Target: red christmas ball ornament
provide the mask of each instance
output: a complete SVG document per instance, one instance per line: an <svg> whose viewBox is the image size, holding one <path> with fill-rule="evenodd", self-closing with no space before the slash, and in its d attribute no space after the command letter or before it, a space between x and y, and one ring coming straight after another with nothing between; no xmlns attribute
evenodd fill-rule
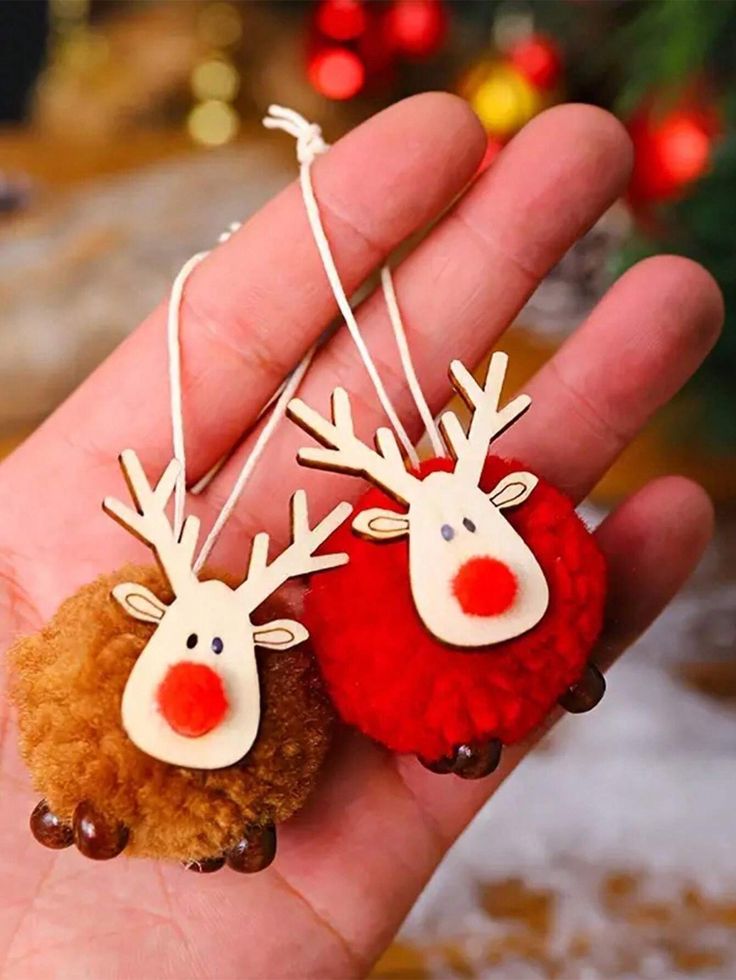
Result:
<svg viewBox="0 0 736 980"><path fill-rule="evenodd" d="M673 198L684 192L688 186L705 174L709 166L714 141L718 131L718 123L713 111L705 108L679 108L660 115L649 109L637 114L630 122L628 127L635 149L635 163L629 190L630 197L636 202L654 202Z"/></svg>
<svg viewBox="0 0 736 980"><path fill-rule="evenodd" d="M368 23L368 19L364 3L359 0L323 0L317 7L314 20L317 30L325 37L338 42L343 42L355 40L365 32Z"/></svg>
<svg viewBox="0 0 736 980"><path fill-rule="evenodd" d="M436 53L441 47L447 33L447 14L442 0L396 0L386 14L385 21L385 30L388 42L398 54L411 58L424 58Z"/></svg>
<svg viewBox="0 0 736 980"><path fill-rule="evenodd" d="M507 54L507 59L532 85L543 91L550 91L556 87L562 74L563 60L559 47L551 37L541 34L534 34L514 44Z"/></svg>
<svg viewBox="0 0 736 980"><path fill-rule="evenodd" d="M332 100L347 100L358 94L365 84L365 67L359 55L348 48L340 46L329 46L316 51L309 59L307 72L310 83L319 93Z"/></svg>
<svg viewBox="0 0 736 980"><path fill-rule="evenodd" d="M506 745L517 742L538 726L561 696L581 678L602 624L606 579L604 560L595 541L576 514L572 503L557 489L541 479L527 501L507 511L509 521L531 549L547 580L550 601L543 617L533 628L515 638L480 649L456 648L440 642L427 629L416 611L410 588L407 537L379 544L356 536L348 521L331 538L331 549L347 551L350 562L312 584L305 600L305 617L331 698L344 720L391 749L434 761L451 755L461 746L499 741ZM513 601L516 585L512 570L487 555L467 562L452 584L455 597L472 616L492 616ZM489 494L503 477L525 468L519 463L488 456L480 485ZM404 514L404 509L382 491L372 488L362 498L355 512L378 507ZM420 465L421 478L438 469L452 470L455 464L448 459L433 459Z"/></svg>

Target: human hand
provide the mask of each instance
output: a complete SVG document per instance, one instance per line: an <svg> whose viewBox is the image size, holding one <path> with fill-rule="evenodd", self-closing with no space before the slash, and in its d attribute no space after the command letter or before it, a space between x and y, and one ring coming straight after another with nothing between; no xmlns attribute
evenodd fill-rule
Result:
<svg viewBox="0 0 736 980"><path fill-rule="evenodd" d="M177 868L121 858L100 866L74 853L39 849L25 827L35 800L17 755L7 708L3 706L0 848L3 888L0 948L8 977L346 977L364 974L395 931L448 846L530 747L507 749L499 772L475 784L429 774L413 759L394 757L355 734L342 734L310 806L281 829L276 863L248 880L227 872L198 878ZM397 270L395 281L420 378L434 410L448 398L447 366L452 356L473 364L492 346L544 274L623 190L632 156L626 135L615 119L592 107L563 106L534 119ZM165 306L160 307L0 469L2 640L38 629L79 585L144 554L101 513L100 500L119 486L117 455L126 445L136 448L148 473L159 473L171 455L165 359ZM503 450L580 500L647 419L683 385L715 342L722 318L721 297L707 273L684 259L665 257L647 260L627 273L528 387L535 408L503 438ZM188 456L192 482L237 444L272 391L334 316L334 303L308 227L299 189L292 184L211 255L192 277L182 313L183 377ZM484 135L467 105L452 96L428 93L388 109L336 144L314 167L315 186L327 230L348 294L407 236L436 217L470 181L484 152ZM711 507L702 490L681 478L652 482L620 506L596 532L611 571L607 626L595 659L607 665L650 623L691 572L711 532ZM357 481L300 470L293 460L304 435L286 422L278 431L216 551L217 563L242 569L247 538L258 528L284 535L288 495L296 485L308 488L313 514L361 490ZM365 372L343 328L320 353L301 391L307 403L321 407L337 382L350 388L360 428L368 432L382 421ZM366 302L358 317L398 407L412 418L408 394L394 367L394 347L381 297ZM210 521L227 494L248 444L236 453L194 508Z"/></svg>

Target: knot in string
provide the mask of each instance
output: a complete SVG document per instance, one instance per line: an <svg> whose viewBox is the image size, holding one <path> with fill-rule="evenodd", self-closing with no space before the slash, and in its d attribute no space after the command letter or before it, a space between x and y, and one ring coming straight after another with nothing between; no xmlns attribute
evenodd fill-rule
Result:
<svg viewBox="0 0 736 980"><path fill-rule="evenodd" d="M265 128L281 130L295 138L297 157L300 167L299 178L308 221L330 286L336 302L386 415L398 438L412 467L418 468L419 460L416 450L385 387L368 348L343 286L323 224L311 176L311 166L316 156L326 152L329 147L323 140L320 127L316 124L311 124L298 113L288 108L272 105L263 121ZM384 265L381 272L382 285L390 321L398 348L402 367L412 396L437 456L444 456L445 452L435 423L420 385L412 359L397 300L389 267Z"/></svg>
<svg viewBox="0 0 736 980"><path fill-rule="evenodd" d="M211 252L202 250L185 262L174 281L169 299L167 321L169 379L173 456L179 464L179 472L175 486L173 528L177 537L181 534L184 523L187 484L186 475L187 470L182 397L180 320L185 288L193 271ZM245 460L231 490L193 564L193 571L197 574L203 566L237 504L250 477L263 454L280 420L285 417L287 404L295 394L310 364L315 351L314 346L309 349L291 375L284 380L281 387L263 409L258 418L271 409L271 414L258 435L251 451ZM241 227L241 222L232 222L218 238L219 243L226 243ZM221 459L197 486L203 489L225 461Z"/></svg>
<svg viewBox="0 0 736 980"><path fill-rule="evenodd" d="M323 138L321 128L318 124L309 122L296 111L276 105L270 105L268 114L263 120L263 125L269 129L279 129L291 135L296 141L296 151L299 164L305 166L310 166L314 161L316 157L328 151L329 147Z"/></svg>

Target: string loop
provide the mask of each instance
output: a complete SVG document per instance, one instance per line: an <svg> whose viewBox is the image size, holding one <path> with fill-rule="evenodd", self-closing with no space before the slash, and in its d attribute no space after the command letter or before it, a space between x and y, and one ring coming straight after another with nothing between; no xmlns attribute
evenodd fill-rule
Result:
<svg viewBox="0 0 736 980"><path fill-rule="evenodd" d="M207 250L196 254L186 261L175 278L169 298L167 321L170 403L173 455L179 464L179 472L175 486L173 528L177 537L181 534L185 515L187 481L186 476L186 452L183 416L180 321L185 287L194 270L211 253ZM271 408L271 415L256 439L253 449L246 459L193 564L195 574L201 570L238 502L248 481L281 419L285 416L287 404L295 394L311 362L316 348L313 346L304 356L297 367L264 409L261 416ZM220 243L226 242L242 225L234 221L218 239ZM222 459L211 472L212 475L221 467ZM205 481L200 481L199 488L203 488Z"/></svg>
<svg viewBox="0 0 736 980"><path fill-rule="evenodd" d="M326 153L329 147L323 138L321 128L318 124L310 123L297 112L288 108L276 105L271 105L268 110L269 114L263 121L263 125L269 129L279 129L286 132L296 139L296 146L297 158L300 165L309 166L317 156Z"/></svg>
<svg viewBox="0 0 736 980"><path fill-rule="evenodd" d="M325 153L329 147L324 140L319 126L310 123L294 110L272 104L262 123L267 129L280 129L296 139L296 151L300 169L300 184L311 230L335 299L382 406L413 468L419 467L419 458L415 448L386 390L363 336L343 287L323 225L311 177L311 167L316 156ZM445 456L445 450L419 381L411 356L388 266L384 266L381 271L383 292L401 363L410 392L437 456Z"/></svg>
<svg viewBox="0 0 736 980"><path fill-rule="evenodd" d="M384 298L403 370L416 407L422 421L436 457L446 457L446 450L438 429L420 384L412 358L396 295L391 271L389 265L384 265L381 270L381 281Z"/></svg>

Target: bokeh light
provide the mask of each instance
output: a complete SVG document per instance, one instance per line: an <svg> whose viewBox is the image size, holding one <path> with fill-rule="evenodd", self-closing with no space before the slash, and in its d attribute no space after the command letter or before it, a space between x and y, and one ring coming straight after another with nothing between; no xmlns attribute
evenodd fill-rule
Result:
<svg viewBox="0 0 736 980"><path fill-rule="evenodd" d="M386 28L389 38L395 49L406 55L416 57L425 57L434 53L440 48L446 33L446 15L443 5L437 0L398 0L386 15Z"/></svg>
<svg viewBox="0 0 736 980"><path fill-rule="evenodd" d="M194 106L187 119L187 129L192 139L196 142L206 146L221 146L231 141L237 133L239 126L239 117L234 108L221 100L211 99Z"/></svg>
<svg viewBox="0 0 736 980"><path fill-rule="evenodd" d="M229 102L236 96L239 86L239 79L238 72L231 63L218 59L211 59L196 66L192 74L191 81L192 92L197 99L202 100L215 99Z"/></svg>
<svg viewBox="0 0 736 980"><path fill-rule="evenodd" d="M311 83L317 91L328 98L336 100L344 100L352 98L362 89L365 79L365 67L357 54L347 48L337 47L329 47L319 51L311 57L308 67L308 76Z"/></svg>
<svg viewBox="0 0 736 980"><path fill-rule="evenodd" d="M364 5L358 0L324 0L318 7L315 20L317 28L323 35L337 41L347 41L356 39L365 31L367 24L367 17Z"/></svg>

